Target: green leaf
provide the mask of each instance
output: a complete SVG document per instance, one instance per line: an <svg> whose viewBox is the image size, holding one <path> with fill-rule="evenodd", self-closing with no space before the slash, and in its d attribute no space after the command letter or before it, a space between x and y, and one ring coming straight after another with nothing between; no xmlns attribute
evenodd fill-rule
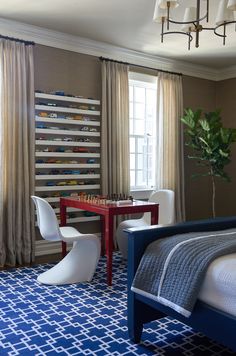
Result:
<svg viewBox="0 0 236 356"><path fill-rule="evenodd" d="M220 149L219 151L220 155L224 157L228 157L230 155L226 152L224 152Z"/></svg>
<svg viewBox="0 0 236 356"><path fill-rule="evenodd" d="M201 137L199 137L199 140L202 142L207 146L209 146L208 142L203 138Z"/></svg>
<svg viewBox="0 0 236 356"><path fill-rule="evenodd" d="M209 131L210 129L210 128L209 124L207 120L200 120L199 122L204 131Z"/></svg>

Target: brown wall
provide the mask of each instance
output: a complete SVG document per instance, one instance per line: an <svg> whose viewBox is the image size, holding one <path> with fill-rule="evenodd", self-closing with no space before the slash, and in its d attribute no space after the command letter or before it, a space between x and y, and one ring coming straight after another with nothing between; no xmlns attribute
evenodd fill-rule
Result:
<svg viewBox="0 0 236 356"><path fill-rule="evenodd" d="M100 60L96 57L77 53L40 45L35 45L35 88L48 92L56 90L64 90L66 94L80 95L86 97L92 97L96 99L101 99L101 77Z"/></svg>
<svg viewBox="0 0 236 356"><path fill-rule="evenodd" d="M229 183L221 181L217 182L216 192L217 196L217 214L220 216L232 215L236 215L236 205L235 201L236 195L236 143L232 144L231 157L231 162L226 168L227 172L231 178L231 182ZM232 79L217 82L216 99L216 108L221 109L221 113L222 117L225 127L236 128L236 102L235 98L236 82L236 78Z"/></svg>
<svg viewBox="0 0 236 356"><path fill-rule="evenodd" d="M206 177L200 177L196 179L191 178L192 174L199 172L199 169L194 161L187 158L187 156L190 152L185 145L184 153L185 151L185 186L186 208L186 220L192 220L211 217L211 181ZM194 110L199 109L203 109L203 111L210 111L215 109L216 82L187 76L183 76L183 90L184 108L191 108Z"/></svg>

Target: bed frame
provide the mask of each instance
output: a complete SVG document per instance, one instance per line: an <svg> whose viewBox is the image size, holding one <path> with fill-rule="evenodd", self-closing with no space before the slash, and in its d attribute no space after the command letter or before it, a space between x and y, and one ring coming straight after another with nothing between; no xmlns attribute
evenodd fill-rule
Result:
<svg viewBox="0 0 236 356"><path fill-rule="evenodd" d="M131 287L134 276L142 256L148 244L160 238L171 236L176 234L200 231L210 231L227 229L232 228L236 228L236 215L235 217L219 218L208 220L195 221L162 227L152 226L141 228L126 229L125 232L128 233L128 326L129 336L132 341L136 343L140 342L141 337L144 324L154 320L162 318L168 315L178 320L222 344L236 351L236 318L228 314L210 306L200 301L196 303L194 310L189 318L184 317L170 308L165 306L146 297L140 295L131 291Z"/></svg>

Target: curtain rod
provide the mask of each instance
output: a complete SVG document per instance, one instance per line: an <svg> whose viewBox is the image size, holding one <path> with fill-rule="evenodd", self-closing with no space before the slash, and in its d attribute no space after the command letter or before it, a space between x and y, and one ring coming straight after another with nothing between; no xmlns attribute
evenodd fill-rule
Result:
<svg viewBox="0 0 236 356"><path fill-rule="evenodd" d="M182 73L180 73L169 71L159 69L145 66L136 64L128 63L129 62L124 62L103 57L99 57L100 60L109 61L117 63L125 64L128 65L141 68L149 69L161 72L166 73L182 76Z"/></svg>
<svg viewBox="0 0 236 356"><path fill-rule="evenodd" d="M26 45L35 45L35 42L23 40L24 39L20 39L12 37L5 36L0 34L0 38L12 41L23 43Z"/></svg>

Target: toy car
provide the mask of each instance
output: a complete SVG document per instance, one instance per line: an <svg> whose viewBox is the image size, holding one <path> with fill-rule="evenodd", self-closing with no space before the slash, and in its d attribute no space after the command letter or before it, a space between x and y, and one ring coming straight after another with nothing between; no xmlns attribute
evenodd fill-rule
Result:
<svg viewBox="0 0 236 356"><path fill-rule="evenodd" d="M54 175L59 175L60 173L60 171L55 169L53 171L52 169L49 173L49 174Z"/></svg>
<svg viewBox="0 0 236 356"><path fill-rule="evenodd" d="M76 174L80 175L78 174L81 174L80 170L76 170L72 171L72 174L76 175L74 174Z"/></svg>
<svg viewBox="0 0 236 356"><path fill-rule="evenodd" d="M63 181L60 181L55 184L58 186L63 186L67 184L67 183Z"/></svg>
<svg viewBox="0 0 236 356"><path fill-rule="evenodd" d="M52 127L48 127L48 129L55 130L60 130L60 128L55 126L55 128L53 125Z"/></svg>
<svg viewBox="0 0 236 356"><path fill-rule="evenodd" d="M67 185L77 185L77 181L75 180L71 180L67 182Z"/></svg>
<svg viewBox="0 0 236 356"><path fill-rule="evenodd" d="M37 158L36 163L44 163L44 160L40 159L38 159Z"/></svg>
<svg viewBox="0 0 236 356"><path fill-rule="evenodd" d="M74 151L76 153L77 151L77 153L82 152L86 153L90 151L84 147L76 147L73 149L73 153Z"/></svg>
<svg viewBox="0 0 236 356"><path fill-rule="evenodd" d="M47 126L44 124L40 124L40 123L36 125L36 128L41 129L47 129Z"/></svg>
<svg viewBox="0 0 236 356"><path fill-rule="evenodd" d="M79 142L90 142L90 139L88 138L80 138L76 140Z"/></svg>
<svg viewBox="0 0 236 356"><path fill-rule="evenodd" d="M73 174L73 171L71 170L62 170L62 174L66 175L69 174L67 175Z"/></svg>
<svg viewBox="0 0 236 356"><path fill-rule="evenodd" d="M55 103L47 102L46 106L47 104L47 106L51 106L56 107L58 105ZM43 104L44 106L45 104L46 103Z"/></svg>
<svg viewBox="0 0 236 356"><path fill-rule="evenodd" d="M91 158L89 159L87 159L87 163L95 163L95 159Z"/></svg>
<svg viewBox="0 0 236 356"><path fill-rule="evenodd" d="M90 128L89 131L92 132L97 132L97 129L95 128Z"/></svg>
<svg viewBox="0 0 236 356"><path fill-rule="evenodd" d="M57 90L52 92L50 93L54 95L64 96L65 95L64 91L60 90Z"/></svg>
<svg viewBox="0 0 236 356"><path fill-rule="evenodd" d="M73 118L73 120L82 120L82 115L75 115Z"/></svg>
<svg viewBox="0 0 236 356"><path fill-rule="evenodd" d="M37 172L37 175L46 175L46 173L44 172Z"/></svg>
<svg viewBox="0 0 236 356"><path fill-rule="evenodd" d="M48 115L48 113L46 112L40 112L38 115L38 116L43 117L47 117Z"/></svg>
<svg viewBox="0 0 236 356"><path fill-rule="evenodd" d="M55 113L51 113L47 116L49 116L49 118L57 118L57 114Z"/></svg>
<svg viewBox="0 0 236 356"><path fill-rule="evenodd" d="M55 151L56 152L65 152L65 148L63 147L57 147Z"/></svg>
<svg viewBox="0 0 236 356"><path fill-rule="evenodd" d="M88 105L80 105L79 108L81 110L88 110L89 109Z"/></svg>
<svg viewBox="0 0 236 356"><path fill-rule="evenodd" d="M72 138L68 137L64 137L63 140L64 141L68 142L72 142Z"/></svg>
<svg viewBox="0 0 236 356"><path fill-rule="evenodd" d="M86 173L84 174L95 174L95 171L93 170L86 170Z"/></svg>
<svg viewBox="0 0 236 356"><path fill-rule="evenodd" d="M89 128L86 126L82 126L80 129L80 131L89 131Z"/></svg>
<svg viewBox="0 0 236 356"><path fill-rule="evenodd" d="M55 182L51 181L47 182L46 181L46 186L54 186L57 184Z"/></svg>

